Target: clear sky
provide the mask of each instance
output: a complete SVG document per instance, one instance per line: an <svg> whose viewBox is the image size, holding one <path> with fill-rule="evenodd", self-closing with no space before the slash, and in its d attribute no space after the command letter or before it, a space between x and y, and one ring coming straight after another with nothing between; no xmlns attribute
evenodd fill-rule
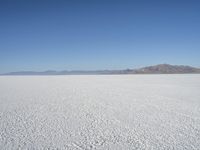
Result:
<svg viewBox="0 0 200 150"><path fill-rule="evenodd" d="M30 70L36 71L49 70L85 70L108 69L119 69L134 68L149 65L164 63L190 65L200 67L200 0L0 0L0 73L13 71Z"/></svg>

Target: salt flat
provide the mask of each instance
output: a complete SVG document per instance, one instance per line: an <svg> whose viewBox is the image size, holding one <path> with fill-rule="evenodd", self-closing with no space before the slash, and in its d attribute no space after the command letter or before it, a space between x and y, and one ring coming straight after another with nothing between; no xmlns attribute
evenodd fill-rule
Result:
<svg viewBox="0 0 200 150"><path fill-rule="evenodd" d="M84 76L79 75L75 76L0 76L0 149L61 149L85 150L90 149L104 150L149 149L155 150L170 149L176 149L181 150L186 149L190 150L195 149L200 149L200 75L92 75Z"/></svg>

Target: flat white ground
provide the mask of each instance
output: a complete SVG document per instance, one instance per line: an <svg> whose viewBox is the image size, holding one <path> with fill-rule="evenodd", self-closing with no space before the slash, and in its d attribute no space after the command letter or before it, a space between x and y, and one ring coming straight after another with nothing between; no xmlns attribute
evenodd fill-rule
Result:
<svg viewBox="0 0 200 150"><path fill-rule="evenodd" d="M109 149L113 150L140 149L150 149L154 150L171 149L177 149L181 150L186 149L190 150L195 149L200 149L200 75L102 75L94 75L82 76L0 76L0 149L57 149L90 149L105 150Z"/></svg>

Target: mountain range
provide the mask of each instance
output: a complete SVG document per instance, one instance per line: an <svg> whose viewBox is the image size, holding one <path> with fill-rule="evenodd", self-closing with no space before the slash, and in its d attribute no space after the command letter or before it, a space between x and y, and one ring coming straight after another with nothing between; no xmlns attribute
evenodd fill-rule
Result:
<svg viewBox="0 0 200 150"><path fill-rule="evenodd" d="M162 64L157 64L159 65L149 66L137 69L133 69L115 70L101 70L89 71L91 70L85 71L81 70L69 71L66 70L62 71L56 71L50 70L41 72L33 71L27 71L11 72L3 74L0 75L83 75L108 74L193 74L200 73L200 68L191 67L191 66L178 65Z"/></svg>

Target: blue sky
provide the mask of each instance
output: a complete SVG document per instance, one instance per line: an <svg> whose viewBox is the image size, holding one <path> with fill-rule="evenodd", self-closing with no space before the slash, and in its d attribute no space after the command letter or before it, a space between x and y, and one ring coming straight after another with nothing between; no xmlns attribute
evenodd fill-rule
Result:
<svg viewBox="0 0 200 150"><path fill-rule="evenodd" d="M162 63L179 64L190 65L200 67L200 1L196 0L101 0L8 0L0 0L0 73L13 71L30 70L40 71L45 70L85 70L108 69L120 69L133 68Z"/></svg>

